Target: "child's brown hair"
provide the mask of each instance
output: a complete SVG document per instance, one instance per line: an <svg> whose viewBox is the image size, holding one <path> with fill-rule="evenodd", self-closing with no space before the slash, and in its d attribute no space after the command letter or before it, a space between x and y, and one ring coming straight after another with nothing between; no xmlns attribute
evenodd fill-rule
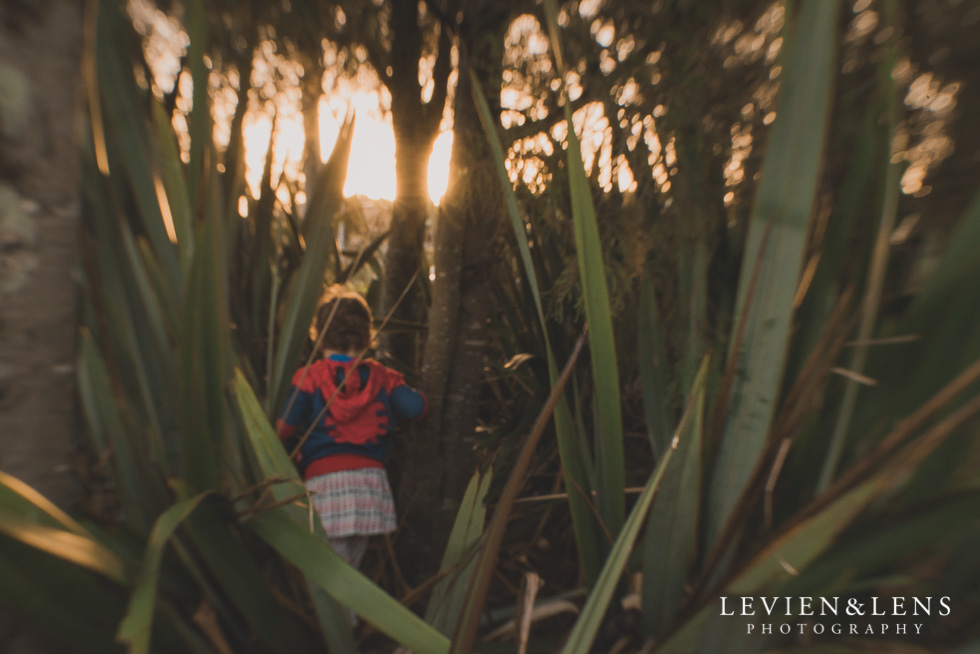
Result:
<svg viewBox="0 0 980 654"><path fill-rule="evenodd" d="M320 344L321 349L326 349L344 353L351 352L359 353L370 346L373 336L373 318L370 308L362 296L355 292L345 290L341 285L333 285L325 294L317 310L315 320L311 330L311 338L315 341L326 324L326 331Z"/></svg>

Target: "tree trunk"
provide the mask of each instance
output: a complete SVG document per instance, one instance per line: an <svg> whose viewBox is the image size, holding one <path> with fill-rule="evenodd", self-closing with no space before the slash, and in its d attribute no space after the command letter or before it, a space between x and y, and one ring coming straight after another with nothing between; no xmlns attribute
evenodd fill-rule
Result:
<svg viewBox="0 0 980 654"><path fill-rule="evenodd" d="M69 0L51 0L38 9L31 3L4 2L0 7L0 73L0 190L0 469L30 484L60 506L69 506L74 493L72 467L74 412L74 362L76 325L76 290L72 274L75 269L78 228L78 191L76 126L82 45L82 3ZM0 614L0 650L13 654L57 651L5 611Z"/></svg>
<svg viewBox="0 0 980 654"><path fill-rule="evenodd" d="M305 187L307 199L309 201L314 181L322 165L320 143L319 113L318 109L320 97L323 95L322 82L323 73L322 54L315 59L311 58L304 62L304 69L302 107L305 140L303 158L303 167L306 183Z"/></svg>
<svg viewBox="0 0 980 654"><path fill-rule="evenodd" d="M452 43L448 32L438 26L423 29L418 3L397 0L391 3L390 29L392 34L388 65L375 66L381 73L390 93L396 158L396 194L385 261L385 273L382 290L382 306L385 313L393 312L389 332L383 335L382 346L396 365L412 374L419 369L419 337L426 313L422 291L425 272L422 268L425 226L430 206L427 169L434 142L438 134L448 92L447 85L451 68L450 55ZM419 76L419 62L423 52L422 44L426 29L436 29L438 46L432 73L433 90L429 102L424 102Z"/></svg>
<svg viewBox="0 0 980 654"><path fill-rule="evenodd" d="M386 314L391 311L391 320L382 341L386 356L395 362L396 366L413 376L419 369L419 335L426 316L424 297L421 291L424 283L423 254L425 227L429 211L427 166L436 134L419 136L404 134L411 128L398 129L396 121L395 133L396 143L396 197L392 210L391 233L385 258L385 272L382 289L382 305Z"/></svg>
<svg viewBox="0 0 980 654"><path fill-rule="evenodd" d="M458 88L459 93L454 122L453 177L446 199L446 211L436 236L436 250L445 249L458 255L446 275L447 297L444 303L440 297L442 288L433 287L433 305L454 302L455 317L436 327L431 319L426 351L426 364L433 349L450 346L449 365L440 370L435 366L423 368L423 382L439 399L441 411L440 424L433 426L447 465L443 488L443 501L458 502L472 472L472 445L478 422L478 401L487 342L486 330L491 310L491 286L496 258L493 245L504 222L504 204L491 153L474 103L468 70L463 69ZM484 88L491 88L487 75L482 74Z"/></svg>
<svg viewBox="0 0 980 654"><path fill-rule="evenodd" d="M404 507L411 503L401 543L405 569L421 579L436 571L465 487L475 468L474 447L479 415L479 400L486 350L494 252L493 244L504 217L504 206L494 164L473 98L469 72L472 65L485 88L495 87L488 80L500 80L500 53L462 50L454 111L454 134L449 186L441 204L434 242L435 279L431 283L432 300L429 314L421 384L429 400L429 415L406 455L406 466L398 491ZM481 43L490 50L503 41L498 28L506 24L502 14L491 21L486 16L464 24L463 40L468 44Z"/></svg>

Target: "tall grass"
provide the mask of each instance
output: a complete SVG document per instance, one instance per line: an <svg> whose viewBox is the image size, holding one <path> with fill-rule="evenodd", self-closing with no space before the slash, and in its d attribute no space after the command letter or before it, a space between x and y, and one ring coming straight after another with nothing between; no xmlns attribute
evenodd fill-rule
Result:
<svg viewBox="0 0 980 654"><path fill-rule="evenodd" d="M312 191L300 238L284 243L276 237L275 223L297 219L269 214L243 220L225 189L244 189L240 168L230 165L224 173L211 134L202 3L188 3L188 30L195 40L188 54L194 85L189 164L180 163L173 129L150 94L139 89L127 68L129 31L113 2L99 3L93 42L97 47L88 99L102 107L106 122L93 125L83 152L85 244L83 332L78 363L79 388L91 446L114 470L109 495L119 501L118 523L109 529L69 521L14 480L4 479L5 548L30 548L36 571L55 565L65 580L24 577L7 586L12 591L35 584L19 603L43 622L68 625L64 637L82 651L312 651L326 643L334 652L355 650L346 606L416 652L444 652L449 641L332 553L318 521L312 521L302 485L251 386L261 384L277 411L325 282L334 247L333 220L341 204L352 125L348 123ZM267 380L255 377L266 358L249 359L252 347L235 326L245 326L254 306L265 307L271 327ZM254 270L276 271L275 284L252 284ZM286 277L277 262L285 257L301 261ZM229 302L232 287L255 294ZM90 611L103 617L89 625L77 619ZM58 591L66 582L75 585L72 592Z"/></svg>
<svg viewBox="0 0 980 654"><path fill-rule="evenodd" d="M349 122L314 188L304 220L253 204L247 221L237 214L237 196L244 187L241 166L217 167L220 156L210 138L202 2L188 2L189 62L195 89L189 162L182 164L166 112L129 75L128 29L113 2L99 2L88 96L91 122L82 152L85 225L82 326L77 369L84 430L103 468L113 525L69 517L16 479L0 474L0 561L0 595L86 652L357 651L347 609L415 653L481 650L488 596L514 507L536 451L557 452L585 598L573 623L549 638L548 651L585 652L611 647L600 629L628 593L624 575L640 579L641 626L625 634L625 651L666 652L754 651L775 645L744 636L744 627L718 614L719 595L859 596L885 589L891 594L950 595L959 603L980 574L963 556L979 535L977 473L971 469L980 381L980 300L967 289L980 275L974 254L980 247L980 199L973 203L934 273L902 315L883 320L879 304L896 193L890 141L896 90L886 70L898 45L885 42L875 105L867 107L866 124L889 127L865 132L850 164L866 184L839 189L840 203L820 241L813 224L831 121L840 3L829 0L792 2L782 55L783 81L746 240L736 243L743 269L727 290L737 299L728 333L705 345L724 372L715 383L709 357L696 367L668 359L657 278L639 280L628 315L641 331L635 342L621 338L593 192L570 115L566 115L567 195L559 205L574 228L565 244L522 205L507 174L497 121L476 83L475 92L511 217L515 258L502 266L497 302L514 352L540 354L540 384L550 391L513 465L475 474L458 514L424 620L332 553L292 464L270 428L323 285L342 274L333 232L353 129ZM636 359L654 465L641 471L644 482L636 499L627 505L623 407L631 359ZM582 315L559 321L548 312L544 293L555 283L555 247L568 247L577 263ZM861 288L847 282L839 248L864 219L857 196L879 194L878 239L854 253L868 279ZM850 363L879 382L873 389L841 390L832 370ZM546 1L555 60L562 67L557 5ZM708 307L707 284L692 281L685 301ZM883 643L835 641L835 652L870 651ZM794 475L804 451L825 473ZM898 346L877 347L869 337L916 336ZM816 271L801 290L804 266L816 256ZM667 396L677 388L685 407L677 412ZM492 476L503 489L488 508ZM853 356L844 353L855 334L862 340ZM805 651L802 643L783 643L781 651ZM909 574L911 560L932 565ZM821 432L836 423L832 440Z"/></svg>
<svg viewBox="0 0 980 654"><path fill-rule="evenodd" d="M928 327L917 307L939 305L928 300L929 284L906 317L882 331L875 330L897 201L896 168L891 150L895 127L894 40L884 42L874 102L867 109L869 129L861 133L853 164L865 186L846 180L842 202L826 232L815 231L817 191L824 182L824 151L830 134L840 9L836 2L803 2L792 5L780 61L784 76L745 243L736 243L742 263L729 335L705 348L728 352L721 381L691 395L696 407L655 497L642 546L643 616L652 651L751 651L759 645L718 617L719 595L783 594L805 587L807 593L860 594L876 587L878 576L917 555L941 562L946 550L904 547L878 539L880 560L846 559L849 540L860 541L863 521L886 520L898 526L919 512L939 509L930 499L943 494L956 504L970 473L944 450L976 453L967 436L976 412L976 379L970 371L952 380L977 353L953 361L955 349L929 338L928 332L965 328L963 309L974 304L964 297ZM580 489L592 489L596 507L609 506L608 488L592 481L621 476L620 461L603 457L602 401L621 396L608 380L619 378L612 357L593 341L590 353L594 397L570 396L575 433L595 444L594 456L563 443L562 429L556 430L571 511ZM665 354L654 279L643 279L639 289L639 366L651 443L661 463L668 455L665 423L674 422L667 393L687 376L683 364L672 368ZM562 207L573 222L584 322L606 326L610 305L601 288L605 279L596 232L582 239L580 226L593 223L592 192L577 151L577 138L569 120L567 143L569 196ZM555 284L548 262L553 241L512 194L508 203L526 276L536 288ZM868 272L860 301L848 303L854 291L846 282L843 246L863 221L859 199L878 192L882 201L878 237L850 258ZM873 337L893 334L930 341L935 360L916 358L917 371L901 351L871 345ZM622 570L588 571L596 524L583 529L576 519L576 538L587 577L597 590ZM873 374L876 389L858 391L853 380L840 396L832 369L846 369L850 360L853 371L903 369L903 376ZM792 477L782 471L801 449L827 471ZM976 536L976 524L964 514L944 531L949 542L964 543ZM590 638L593 616L611 606L591 598L583 615L570 640ZM504 186L511 190L492 116L483 112ZM559 327L542 315L545 350L551 358ZM935 274L941 279L959 260L957 243ZM706 284L692 284L690 303L707 306ZM560 35L555 4L547 3L553 47ZM820 433L821 416L835 416L837 428ZM975 228L973 208L963 218L962 236ZM926 593L945 584L936 576L920 583ZM896 422L897 417L911 413L922 420ZM957 469L964 482L945 485ZM893 21L896 7L886 3L886 16ZM836 577L827 568L831 559L839 566ZM920 393L910 400L909 381ZM845 348L847 339L859 340L853 349ZM855 310L861 327L853 332ZM576 456L585 464L567 465Z"/></svg>

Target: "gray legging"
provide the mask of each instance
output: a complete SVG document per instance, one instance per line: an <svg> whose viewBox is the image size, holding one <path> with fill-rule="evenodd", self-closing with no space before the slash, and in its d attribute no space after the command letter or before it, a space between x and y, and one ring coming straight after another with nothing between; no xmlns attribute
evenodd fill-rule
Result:
<svg viewBox="0 0 980 654"><path fill-rule="evenodd" d="M334 551L350 565L356 569L358 569L366 551L369 536L357 534L340 537L330 537L329 541Z"/></svg>

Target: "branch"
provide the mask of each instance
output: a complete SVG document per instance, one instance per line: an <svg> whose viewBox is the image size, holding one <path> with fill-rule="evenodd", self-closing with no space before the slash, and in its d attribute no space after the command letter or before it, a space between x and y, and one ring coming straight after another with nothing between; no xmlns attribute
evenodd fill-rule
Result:
<svg viewBox="0 0 980 654"><path fill-rule="evenodd" d="M503 139L511 143L526 138L533 136L541 132L549 133L553 127L564 120L564 114L555 102L549 102L547 107L548 113L546 117L536 120L527 120L522 124L501 130ZM573 113L582 107L596 100L591 94L584 93L578 98L570 103ZM556 95L549 96L554 99Z"/></svg>
<svg viewBox="0 0 980 654"><path fill-rule="evenodd" d="M438 54L433 68L432 79L434 86L433 94L429 102L423 109L425 120L425 132L434 134L437 132L443 116L448 92L448 80L452 67L451 57L452 45L452 40L445 24L441 24L438 42Z"/></svg>
<svg viewBox="0 0 980 654"><path fill-rule="evenodd" d="M456 22L456 14L459 10L459 1L449 2L446 8L444 9L431 0L423 0L426 6L428 13L435 17L443 30L447 30L453 35L459 37L460 33L459 27Z"/></svg>
<svg viewBox="0 0 980 654"><path fill-rule="evenodd" d="M352 48L358 45L363 46L367 52L368 60L383 84L389 88L392 80L387 71L390 64L390 59L382 44L380 25L380 16L378 10L365 11L363 4L359 3L353 6L349 3L344 3L342 7L347 18L347 30L331 31L330 37L338 46Z"/></svg>
<svg viewBox="0 0 980 654"><path fill-rule="evenodd" d="M377 34L363 40L361 44L365 47L368 55L368 59L382 83L389 88L392 78L388 72L389 62L390 60L388 54L380 44L380 30Z"/></svg>
<svg viewBox="0 0 980 654"><path fill-rule="evenodd" d="M418 68L421 55L421 29L419 25L418 7L416 3L408 0L401 0L392 3L392 12L389 27L391 34L391 57L389 65L393 68L392 83L388 87L391 93L393 110L396 104L410 103L415 106L406 107L417 119L421 105L421 89L418 79Z"/></svg>

